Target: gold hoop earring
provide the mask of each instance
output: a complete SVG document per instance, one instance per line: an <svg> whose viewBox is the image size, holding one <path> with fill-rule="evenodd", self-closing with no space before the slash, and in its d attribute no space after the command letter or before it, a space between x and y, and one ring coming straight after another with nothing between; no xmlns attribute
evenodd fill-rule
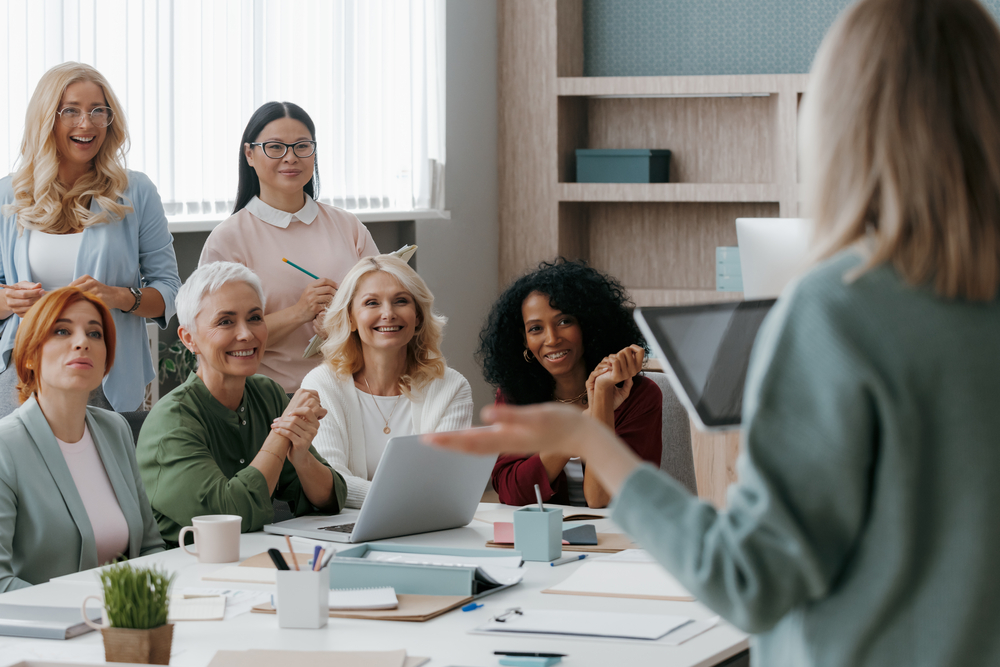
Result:
<svg viewBox="0 0 1000 667"><path fill-rule="evenodd" d="M535 359L535 358L526 347L523 351L523 356L526 363L532 363Z"/></svg>

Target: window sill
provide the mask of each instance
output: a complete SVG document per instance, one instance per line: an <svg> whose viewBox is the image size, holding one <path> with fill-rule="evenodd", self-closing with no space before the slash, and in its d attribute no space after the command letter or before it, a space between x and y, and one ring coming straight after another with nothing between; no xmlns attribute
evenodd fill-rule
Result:
<svg viewBox="0 0 1000 667"><path fill-rule="evenodd" d="M371 223L439 219L451 220L451 214L449 210L432 209L408 210L375 210L366 209L351 211L364 223ZM229 216L225 215L179 215L167 216L169 231L173 234L187 232L209 232Z"/></svg>

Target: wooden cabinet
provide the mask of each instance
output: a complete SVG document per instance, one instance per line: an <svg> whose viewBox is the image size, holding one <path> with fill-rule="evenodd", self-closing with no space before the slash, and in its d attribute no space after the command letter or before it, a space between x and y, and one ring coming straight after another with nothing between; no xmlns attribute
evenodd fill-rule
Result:
<svg viewBox="0 0 1000 667"><path fill-rule="evenodd" d="M715 292L715 247L736 245L735 218L798 216L797 112L807 75L753 75L658 77L583 77L583 33L582 0L499 0L499 100L500 280L503 285L540 262L559 256L583 259L623 281L638 306L668 305L740 299L740 293ZM579 148L624 148L671 149L670 184L591 184L575 182L575 150ZM725 502L725 488L734 478L739 434L711 435L693 432L699 494L722 506Z"/></svg>

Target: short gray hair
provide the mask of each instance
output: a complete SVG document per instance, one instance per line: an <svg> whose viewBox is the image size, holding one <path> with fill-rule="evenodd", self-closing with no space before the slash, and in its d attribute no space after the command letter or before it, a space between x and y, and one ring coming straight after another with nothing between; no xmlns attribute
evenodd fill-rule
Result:
<svg viewBox="0 0 1000 667"><path fill-rule="evenodd" d="M195 321L205 296L216 291L226 284L232 282L243 282L253 288L260 300L262 309L265 307L265 298L259 277L249 268L240 263L217 261L200 266L191 274L181 287L175 297L176 312L180 326L192 332L196 331Z"/></svg>

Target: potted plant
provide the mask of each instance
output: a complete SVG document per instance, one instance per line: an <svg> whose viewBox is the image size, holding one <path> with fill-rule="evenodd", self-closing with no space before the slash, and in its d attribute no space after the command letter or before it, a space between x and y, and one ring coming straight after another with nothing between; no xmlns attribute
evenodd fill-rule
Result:
<svg viewBox="0 0 1000 667"><path fill-rule="evenodd" d="M190 373L197 369L197 358L179 339L168 346L165 342L159 343L159 376L168 380L172 378L178 383L184 382Z"/></svg>
<svg viewBox="0 0 1000 667"><path fill-rule="evenodd" d="M106 661L169 665L173 626L167 623L169 604L169 588L174 577L154 568L135 567L126 562L100 571L99 575L108 625L100 626L105 647Z"/></svg>

